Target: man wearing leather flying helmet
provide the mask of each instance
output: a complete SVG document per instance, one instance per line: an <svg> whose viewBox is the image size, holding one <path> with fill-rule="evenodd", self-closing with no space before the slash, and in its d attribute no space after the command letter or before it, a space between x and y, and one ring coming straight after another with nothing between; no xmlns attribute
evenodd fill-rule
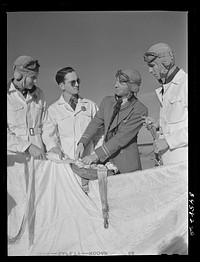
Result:
<svg viewBox="0 0 200 262"><path fill-rule="evenodd" d="M188 77L184 70L177 67L175 63L175 57L169 45L162 43L158 43L149 48L149 49L144 55L144 60L147 64L150 73L151 73L155 76L161 86L155 90L160 102L160 119L156 122L152 117L143 118L142 122L147 128L149 124L153 124L159 131L159 139L154 141L154 149L155 153L161 153L164 165L181 161L187 160L188 156L188 105L187 101L188 93Z"/></svg>
<svg viewBox="0 0 200 262"><path fill-rule="evenodd" d="M26 153L38 159L46 159L45 152L45 145L47 151L50 150L56 153L60 154L55 141L48 136L44 137L48 132L48 127L45 125L47 117L46 110L46 101L42 90L35 85L39 72L39 65L38 61L29 56L23 55L16 59L13 66L14 72L14 78L11 79L7 87L7 128L8 140L7 146L9 151L20 153Z"/></svg>

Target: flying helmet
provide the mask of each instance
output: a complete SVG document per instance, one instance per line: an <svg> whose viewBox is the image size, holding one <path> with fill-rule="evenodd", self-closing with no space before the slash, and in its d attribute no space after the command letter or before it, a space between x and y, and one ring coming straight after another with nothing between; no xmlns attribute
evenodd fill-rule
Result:
<svg viewBox="0 0 200 262"><path fill-rule="evenodd" d="M14 78L19 81L25 76L36 74L39 72L39 68L40 66L38 62L38 60L36 60L29 56L23 55L24 56L19 56L15 61L13 66L14 74Z"/></svg>
<svg viewBox="0 0 200 262"><path fill-rule="evenodd" d="M139 86L140 86L141 82L141 77L140 73L136 70L132 69L125 69L121 70L118 70L115 76L117 77L115 78L119 78L119 81L122 82L128 83L131 84L135 84Z"/></svg>
<svg viewBox="0 0 200 262"><path fill-rule="evenodd" d="M165 69L169 70L174 66L175 62L174 54L173 53L171 49L168 44L163 43L159 43L150 47L146 53L144 55L144 61L148 63L146 64L149 64L156 60L157 64L161 64Z"/></svg>

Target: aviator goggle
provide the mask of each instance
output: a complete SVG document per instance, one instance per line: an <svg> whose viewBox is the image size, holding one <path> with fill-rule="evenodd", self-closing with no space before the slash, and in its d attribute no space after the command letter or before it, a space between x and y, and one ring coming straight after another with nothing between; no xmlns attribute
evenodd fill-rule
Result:
<svg viewBox="0 0 200 262"><path fill-rule="evenodd" d="M38 60L34 60L32 61L28 61L28 62L24 64L19 66L14 66L16 67L20 70L25 71L23 70L27 70L26 69L31 71L38 72L40 66L38 62Z"/></svg>
<svg viewBox="0 0 200 262"><path fill-rule="evenodd" d="M129 76L123 72L121 71L123 70L118 70L115 76L117 78L118 78L120 83L127 83L140 85L141 81L141 80L136 81L130 80Z"/></svg>
<svg viewBox="0 0 200 262"><path fill-rule="evenodd" d="M153 62L153 61L159 57L162 57L160 55L153 52L148 52L146 53L145 53L143 57L144 57L144 61L147 62L148 65Z"/></svg>

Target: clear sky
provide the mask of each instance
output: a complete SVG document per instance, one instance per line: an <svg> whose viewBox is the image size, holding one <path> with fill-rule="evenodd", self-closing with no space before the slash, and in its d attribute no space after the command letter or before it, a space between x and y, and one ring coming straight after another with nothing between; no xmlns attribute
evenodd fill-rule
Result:
<svg viewBox="0 0 200 262"><path fill-rule="evenodd" d="M84 97L92 100L99 105L104 96L114 94L115 74L118 69L129 68L134 68L138 70L142 77L142 83L137 98L149 108L149 116L158 117L159 104L154 91L158 86L156 79L149 73L146 65L143 60L143 55L148 49L152 45L159 42L163 42L168 44L174 52L177 66L188 72L187 64L188 34L187 21L188 12L179 11L101 11L39 12L33 12L7 12L7 81L13 76L12 68L14 60L21 55L28 55L39 60L40 68L40 73L37 84L44 92L48 106L59 98L61 91L55 81L55 75L57 71L63 67L70 66L74 68L81 79L80 94ZM143 143L152 142L152 137L146 129L142 128L139 134L139 143Z"/></svg>

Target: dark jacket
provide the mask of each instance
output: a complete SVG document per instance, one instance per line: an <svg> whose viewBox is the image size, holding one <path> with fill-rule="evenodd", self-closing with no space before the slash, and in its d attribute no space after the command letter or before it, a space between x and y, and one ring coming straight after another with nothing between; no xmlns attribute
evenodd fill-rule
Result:
<svg viewBox="0 0 200 262"><path fill-rule="evenodd" d="M142 126L141 120L141 116L148 116L148 110L135 96L129 103L129 101L122 106L118 114L115 118L109 130L109 140L106 142L104 141L103 145L96 149L95 152L99 158L102 163L109 161L114 163L117 167L121 173L126 173L141 169L141 163L138 149L137 144L137 136L139 131ZM105 133L106 134L116 101L115 96L106 96L102 101L99 110L96 114L94 118L90 123L86 129L82 137L79 142L84 143L85 147L100 128L104 127Z"/></svg>

